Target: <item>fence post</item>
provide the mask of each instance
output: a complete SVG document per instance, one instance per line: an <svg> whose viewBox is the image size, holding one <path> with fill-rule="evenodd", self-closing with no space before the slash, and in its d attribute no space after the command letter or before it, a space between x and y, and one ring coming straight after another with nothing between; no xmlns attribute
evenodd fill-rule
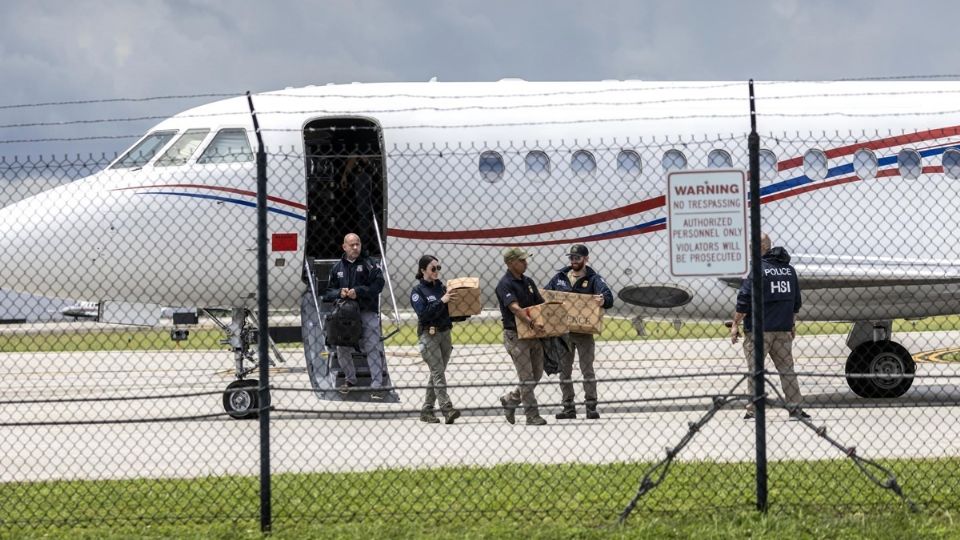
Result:
<svg viewBox="0 0 960 540"><path fill-rule="evenodd" d="M752 288L752 313L754 346L753 365L754 393L752 397L755 409L757 510L767 512L767 461L765 441L764 361L763 318L763 297L761 255L761 230L759 168L759 136L756 130L756 116L754 82L751 78L749 82L749 96L751 131L748 138L750 197L750 224Z"/></svg>
<svg viewBox="0 0 960 540"><path fill-rule="evenodd" d="M266 155L258 121L249 90L246 94L258 143L256 160L257 168L257 224L258 310L258 347L259 381L258 393L260 444L260 524L262 532L270 532L272 527L271 504L270 451L270 432L269 359L268 355L269 329L268 317L267 240L267 196Z"/></svg>

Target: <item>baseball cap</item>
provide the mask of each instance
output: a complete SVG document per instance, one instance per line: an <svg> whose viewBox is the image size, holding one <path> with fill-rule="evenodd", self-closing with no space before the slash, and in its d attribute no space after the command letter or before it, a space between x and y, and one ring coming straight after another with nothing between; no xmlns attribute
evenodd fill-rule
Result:
<svg viewBox="0 0 960 540"><path fill-rule="evenodd" d="M570 249L567 256L579 256L583 257L588 256L589 252L587 246L580 244L574 244Z"/></svg>
<svg viewBox="0 0 960 540"><path fill-rule="evenodd" d="M526 259L531 256L529 253L520 248L515 247L506 249L503 253L503 259L505 263L508 263L517 260L521 260Z"/></svg>

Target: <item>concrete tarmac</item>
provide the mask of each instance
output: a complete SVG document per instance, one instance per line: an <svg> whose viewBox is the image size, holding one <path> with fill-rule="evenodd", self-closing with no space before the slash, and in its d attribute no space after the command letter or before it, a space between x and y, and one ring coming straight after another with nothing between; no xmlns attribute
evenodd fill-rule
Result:
<svg viewBox="0 0 960 540"><path fill-rule="evenodd" d="M418 418L424 389L428 373L415 347L387 347L389 369L402 400L398 405L322 401L312 392L300 349L283 349L287 364L271 369L273 406L270 440L274 472L344 471L512 463L602 463L658 460L708 411L712 396L730 393L747 371L740 346L725 340L664 340L597 343L601 420L585 420L582 405L577 420L555 421L560 395L556 376L545 377L536 391L547 426L537 427L506 423L497 398L517 382L512 364L501 345L456 347L448 372L451 397L464 414L454 425L421 423ZM259 422L228 418L221 407L222 391L232 379L232 355L226 351L167 351L153 352L0 353L5 392L1 401L0 481L254 475L259 473ZM842 374L847 351L842 336L806 336L797 339L795 354L806 409L828 434L868 458L960 456L960 365L922 361L933 352L960 341L960 332L902 334L898 338L919 360L917 378L908 394L896 400L865 400L851 393ZM678 460L749 461L754 458L755 424L742 419L742 401L719 411L680 454ZM843 455L801 422L788 420L785 410L768 412L767 441L770 460L842 459ZM746 394L745 382L734 393ZM582 386L576 385L578 399L582 399Z"/></svg>

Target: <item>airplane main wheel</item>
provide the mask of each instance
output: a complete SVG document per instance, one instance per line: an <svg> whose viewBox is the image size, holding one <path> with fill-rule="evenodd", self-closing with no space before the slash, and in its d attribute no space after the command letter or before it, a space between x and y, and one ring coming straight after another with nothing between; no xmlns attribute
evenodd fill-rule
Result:
<svg viewBox="0 0 960 540"><path fill-rule="evenodd" d="M255 418L258 414L258 381L251 379L233 381L223 393L223 406L225 411L233 418L242 419Z"/></svg>
<svg viewBox="0 0 960 540"><path fill-rule="evenodd" d="M911 387L916 369L916 365L910 353L902 346L895 342L885 340L876 342L866 342L855 348L848 357L846 365L847 384L859 396L867 398L896 398L902 396ZM850 377L850 375L871 375L869 378Z"/></svg>

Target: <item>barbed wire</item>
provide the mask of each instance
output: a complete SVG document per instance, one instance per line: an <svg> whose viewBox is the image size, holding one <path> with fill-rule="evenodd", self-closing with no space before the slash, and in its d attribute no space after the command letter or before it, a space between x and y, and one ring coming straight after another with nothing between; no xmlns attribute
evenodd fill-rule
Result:
<svg viewBox="0 0 960 540"><path fill-rule="evenodd" d="M125 102L145 102L182 99L213 98L238 97L242 96L242 92L238 93L206 93L141 97L137 98L133 97L105 98L81 100L70 100L17 104L0 105L0 110L5 110L54 106L82 105Z"/></svg>

